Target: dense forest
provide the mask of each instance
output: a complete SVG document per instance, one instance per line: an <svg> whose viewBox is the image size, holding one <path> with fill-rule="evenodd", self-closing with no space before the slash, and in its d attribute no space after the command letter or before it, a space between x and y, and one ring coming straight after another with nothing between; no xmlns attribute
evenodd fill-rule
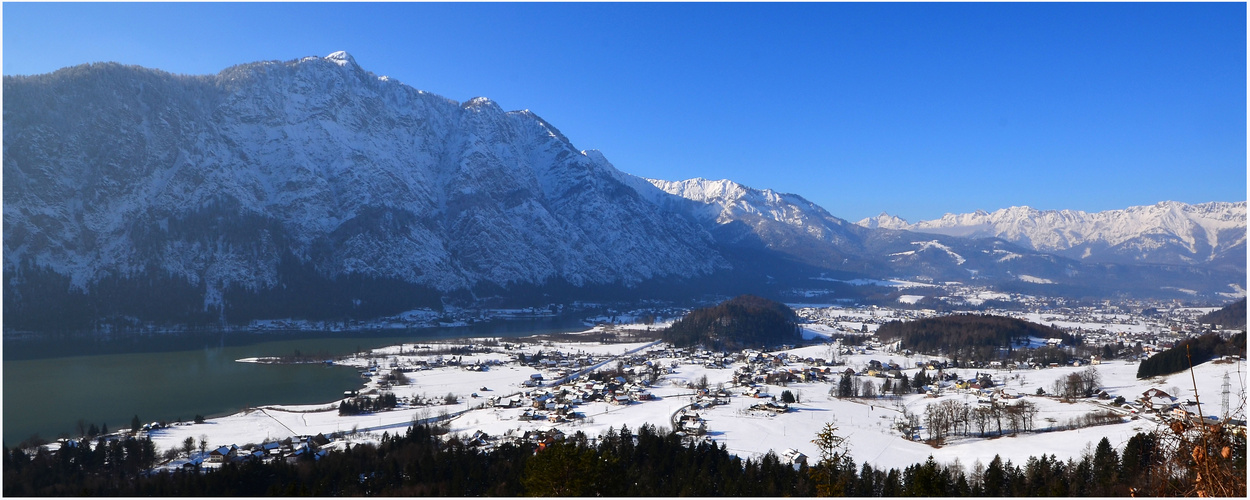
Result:
<svg viewBox="0 0 1250 500"><path fill-rule="evenodd" d="M1026 345L1030 337L1039 339L1060 338L1064 345L1076 345L1080 340L1058 329L1018 319L991 315L953 315L905 322L893 321L884 324L875 333L883 340L901 339L903 348L924 353L952 355L955 359L991 360L1000 359L1000 348L1005 349L1009 355L1017 346Z"/></svg>
<svg viewBox="0 0 1250 500"><path fill-rule="evenodd" d="M1218 325L1225 329L1234 329L1239 327L1244 328L1247 324L1247 299L1243 298L1220 309L1204 315L1198 318L1198 323L1205 324Z"/></svg>
<svg viewBox="0 0 1250 500"><path fill-rule="evenodd" d="M1229 434L1210 435L1210 455L1190 455L1192 444L1166 432L1135 435L1120 453L1104 437L1092 451L1065 461L1052 456L1032 457L1020 465L995 457L987 463L939 465L932 459L897 470L858 464L845 451L830 425L814 441L823 453L809 464L789 465L771 453L757 459L740 459L721 446L703 442L692 445L675 433L645 425L634 432L622 425L591 441L580 432L561 441L501 445L487 452L471 446L464 437L437 436L437 428L413 425L404 435L385 435L379 444L359 444L316 460L307 456L295 462L246 460L226 464L217 471L142 472L156 457L150 441L137 439L79 445L57 453L3 449L3 495L8 496L94 495L117 496L401 495L408 496L1006 496L1245 495L1245 439ZM1205 484L1196 477L1201 473L1220 484Z"/></svg>
<svg viewBox="0 0 1250 500"><path fill-rule="evenodd" d="M799 344L802 339L793 311L783 304L759 297L748 295L742 295L708 308L696 309L677 321L663 332L663 340L679 347L699 345L714 349L736 349L754 347L770 347L786 344Z"/></svg>
<svg viewBox="0 0 1250 500"><path fill-rule="evenodd" d="M1177 344L1171 348L1158 353L1142 361L1137 372L1137 378L1143 378L1176 373L1197 365L1211 360L1219 356L1232 355L1245 355L1247 347L1246 342L1246 335L1244 331L1226 339L1215 333L1210 333L1194 338L1187 339Z"/></svg>

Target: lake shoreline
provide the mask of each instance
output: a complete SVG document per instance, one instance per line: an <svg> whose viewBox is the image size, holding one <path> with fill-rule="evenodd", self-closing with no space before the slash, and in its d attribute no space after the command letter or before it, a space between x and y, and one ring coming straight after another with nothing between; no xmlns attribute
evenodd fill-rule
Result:
<svg viewBox="0 0 1250 500"><path fill-rule="evenodd" d="M4 343L4 443L13 445L35 435L47 440L74 433L77 419L116 428L137 414L144 421L189 421L196 415L228 415L250 407L332 401L345 390L360 388L361 380L355 371L334 374L343 368L315 364L285 365L236 362L241 358L286 356L295 353L346 355L363 350L404 343L487 337L506 338L586 330L581 317L505 320L458 327L337 332L218 332L210 334L144 336L103 341L89 337L66 341L70 337Z"/></svg>
<svg viewBox="0 0 1250 500"><path fill-rule="evenodd" d="M471 322L424 324L396 324L368 323L352 324L350 328L299 328L299 323L282 324L288 328L277 328L278 323L269 323L267 328L244 327L209 329L161 329L128 331L123 333L103 332L50 333L46 334L4 332L3 361L30 360L101 354L158 353L212 347L233 346L301 338L402 337L432 335L442 338L453 338L491 335L498 331L525 329L523 325L549 323L559 328L572 329L587 326L581 314L571 312L559 315L501 315L479 318ZM462 331L463 335L446 335L447 330Z"/></svg>

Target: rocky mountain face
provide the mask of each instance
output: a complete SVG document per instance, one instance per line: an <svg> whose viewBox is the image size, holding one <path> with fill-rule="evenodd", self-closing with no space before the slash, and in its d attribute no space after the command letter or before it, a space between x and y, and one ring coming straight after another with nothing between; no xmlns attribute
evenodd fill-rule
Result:
<svg viewBox="0 0 1250 500"><path fill-rule="evenodd" d="M625 181L652 203L689 216L701 224L727 249L746 247L762 248L785 259L807 264L817 269L839 271L870 276L909 276L924 280L975 283L1026 293L1095 296L1102 294L1172 292L1236 293L1244 287L1245 269L1225 268L1221 272L1184 262L1169 261L1164 265L1141 266L1141 262L1099 263L1066 257L994 236L923 231L889 215L855 224L833 216L822 208L797 195L754 189L726 180L692 179L678 182L637 178ZM1222 229L1218 236L1225 241L1237 241L1236 229ZM1242 202L1240 246L1244 260L1244 206ZM1236 254L1237 245L1223 252ZM681 197L675 202L665 194Z"/></svg>
<svg viewBox="0 0 1250 500"><path fill-rule="evenodd" d="M909 277L988 284L1040 293L1102 295L1160 286L1207 291L1245 282L1244 272L1213 272L1188 266L1096 265L997 239L976 239L849 223L799 196L700 179L672 182L639 178L619 171L598 151L580 151L557 129L529 111L506 112L485 97L459 103L366 71L341 51L330 56L239 65L214 75L187 76L116 64L86 64L45 75L4 78L3 258L4 330L105 330L153 323L213 326L276 318L331 320L380 317L418 307L519 302L533 305L576 299L681 297L710 292L734 294L808 286L815 275L837 279ZM1205 232L1176 237L1192 258L1214 262L1240 251L1244 261L1245 203L1241 203L1240 243L1235 230L1195 221ZM1108 244L1108 248L1149 244L1131 239Z"/></svg>
<svg viewBox="0 0 1250 500"><path fill-rule="evenodd" d="M799 262L825 269L838 269L862 271L887 271L864 256L863 242L868 232L828 213L821 207L795 194L780 193L767 189L755 189L727 180L692 179L681 181L647 180L631 183L647 199L666 209L683 214L698 222L725 247L750 249L777 253Z"/></svg>
<svg viewBox="0 0 1250 500"><path fill-rule="evenodd" d="M652 279L701 277L729 267L707 233L683 218L667 216L619 181L621 173L575 148L559 131L529 111L505 112L485 97L458 103L367 72L341 51L330 56L240 65L210 76L184 76L113 64L83 65L46 75L4 78L4 273L7 313L19 316L38 301L57 300L86 314L143 315L142 311L108 305L88 297L105 292L138 293L155 282L189 296L175 307L221 315L259 300L280 315L286 303L318 296L333 310L362 307L358 290L369 287L441 297L456 291L502 293L519 286L635 286Z"/></svg>
<svg viewBox="0 0 1250 500"><path fill-rule="evenodd" d="M947 214L940 219L910 223L885 213L858 222L862 227L898 229L971 238L999 238L1036 250L1090 262L1138 263L1195 266L1218 269L1223 268L1245 272L1247 223L1246 218L1246 202L1212 202L1193 205L1166 201L1153 205L1093 213L1071 210L1038 210L1027 207L1013 207L988 213L983 211L967 214Z"/></svg>

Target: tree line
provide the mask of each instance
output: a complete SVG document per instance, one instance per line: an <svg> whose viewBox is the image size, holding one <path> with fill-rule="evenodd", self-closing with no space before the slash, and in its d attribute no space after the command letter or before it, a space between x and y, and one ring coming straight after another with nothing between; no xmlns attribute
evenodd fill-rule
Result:
<svg viewBox="0 0 1250 500"><path fill-rule="evenodd" d="M1030 337L1043 339L1054 338L1062 339L1062 344L1071 346L1079 344L1079 339L1058 329L1014 318L990 315L979 315L965 314L922 319L914 321L893 321L883 324L875 333L883 340L899 339L903 348L923 353L948 354L956 359L987 361L1001 359L1000 348L1006 349L1009 356L1017 346L1026 345Z"/></svg>
<svg viewBox="0 0 1250 500"><path fill-rule="evenodd" d="M1210 360L1218 356L1239 354L1244 355L1246 351L1246 332L1240 332L1227 339L1222 338L1219 334L1210 333L1194 338L1187 339L1177 344L1171 348L1158 353L1142 361L1139 366L1137 373L1137 378L1146 378L1154 376L1176 373Z"/></svg>
<svg viewBox="0 0 1250 500"><path fill-rule="evenodd" d="M383 392L376 397L364 396L359 396L347 399L338 404L338 412L340 416L356 415L381 411L392 408L395 408L398 404L398 399L392 392Z"/></svg>
<svg viewBox="0 0 1250 500"><path fill-rule="evenodd" d="M966 436L971 435L974 426L978 435L983 437L991 433L1002 435L1005 430L1012 433L1025 432L1036 429L1035 419L1039 412L1036 405L1026 400L1021 400L1014 404L1005 404L996 401L985 405L971 405L962 401L947 399L935 404L928 405L924 412L924 427L929 435L929 439L941 445L949 435L954 434Z"/></svg>
<svg viewBox="0 0 1250 500"><path fill-rule="evenodd" d="M321 458L267 463L255 460L228 463L211 473L188 471L145 473L156 457L150 440L131 438L68 447L57 453L3 449L3 492L5 496L65 495L154 496L365 495L440 496L1096 496L1205 494L1245 495L1245 437L1229 433L1211 437L1210 455L1191 453L1193 441L1162 432L1136 434L1119 453L1104 437L1093 450L1065 461L1045 454L1015 465L996 456L988 463L938 465L933 459L899 469L859 464L839 446L843 441L830 425L814 441L823 452L814 464L789 465L770 452L758 458L741 459L722 446L703 441L692 444L680 435L645 424L635 432L624 426L592 439L579 432L565 439L503 444L487 451L471 446L464 436L441 436L437 428L417 424L401 435L384 434L379 443L350 446ZM1221 482L1219 490L1201 484L1198 472ZM1215 472L1197 467L1205 463L1220 467Z"/></svg>

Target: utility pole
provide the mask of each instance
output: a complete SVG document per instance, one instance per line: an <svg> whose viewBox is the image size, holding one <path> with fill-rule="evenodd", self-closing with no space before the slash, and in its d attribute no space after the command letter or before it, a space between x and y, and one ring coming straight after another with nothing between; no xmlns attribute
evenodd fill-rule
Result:
<svg viewBox="0 0 1250 500"><path fill-rule="evenodd" d="M1230 377L1227 370L1223 376L1222 389L1222 402L1221 415L1219 416L1226 418L1229 414Z"/></svg>

